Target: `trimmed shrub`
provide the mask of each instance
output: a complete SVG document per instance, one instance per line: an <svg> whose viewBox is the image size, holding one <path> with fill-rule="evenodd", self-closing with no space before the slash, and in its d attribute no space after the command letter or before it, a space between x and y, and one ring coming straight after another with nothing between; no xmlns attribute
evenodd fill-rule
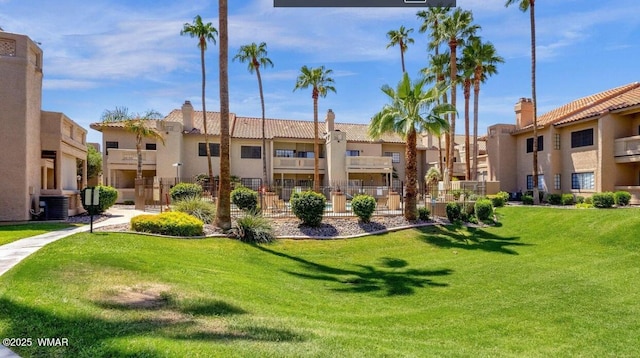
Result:
<svg viewBox="0 0 640 358"><path fill-rule="evenodd" d="M194 197L200 197L203 190L201 185L192 183L178 183L170 189L170 195L173 202L179 201L187 198Z"/></svg>
<svg viewBox="0 0 640 358"><path fill-rule="evenodd" d="M593 205L591 204L586 203L582 202L584 203L578 203L576 204L576 208L582 209L593 208Z"/></svg>
<svg viewBox="0 0 640 358"><path fill-rule="evenodd" d="M82 189L80 193L81 195L81 201L84 209L90 214L96 215L105 212L109 208L114 205L117 199L118 193L116 189L110 186L99 185L94 188L99 189L99 205L89 207L85 202L85 193L87 188Z"/></svg>
<svg viewBox="0 0 640 358"><path fill-rule="evenodd" d="M486 199L482 199L477 201L476 201L474 209L475 209L475 214L478 220L482 221L486 221L490 219L493 213L493 208L491 200Z"/></svg>
<svg viewBox="0 0 640 358"><path fill-rule="evenodd" d="M575 203L573 194L566 193L568 194L562 194L562 205L572 205Z"/></svg>
<svg viewBox="0 0 640 358"><path fill-rule="evenodd" d="M599 208L611 208L615 203L615 197L613 192L605 192L601 193L597 193L593 194L592 198L594 207Z"/></svg>
<svg viewBox="0 0 640 358"><path fill-rule="evenodd" d="M631 195L629 192L623 191L618 191L614 193L615 204L618 206L624 206L629 205L629 203L631 199Z"/></svg>
<svg viewBox="0 0 640 358"><path fill-rule="evenodd" d="M292 211L297 218L301 220L303 225L315 227L320 225L326 204L326 199L324 195L311 191L307 191L301 193L297 192L292 194L290 201Z"/></svg>
<svg viewBox="0 0 640 358"><path fill-rule="evenodd" d="M494 195L490 195L486 197L492 201L493 208L494 207L503 207L506 203L510 197L509 193L502 191Z"/></svg>
<svg viewBox="0 0 640 358"><path fill-rule="evenodd" d="M357 195L351 200L351 207L354 213L361 221L365 222L369 222L371 217L375 211L376 205L376 200L373 196L365 194Z"/></svg>
<svg viewBox="0 0 640 358"><path fill-rule="evenodd" d="M256 211L258 204L258 193L251 189L243 186L239 186L231 192L231 202L238 207L241 211L249 211L253 212Z"/></svg>
<svg viewBox="0 0 640 358"><path fill-rule="evenodd" d="M529 195L523 195L522 197L522 201L524 205L533 205L534 201L533 200L533 196Z"/></svg>
<svg viewBox="0 0 640 358"><path fill-rule="evenodd" d="M427 207L419 207L418 210L418 216L419 220L425 221L429 221L430 211Z"/></svg>
<svg viewBox="0 0 640 358"><path fill-rule="evenodd" d="M452 223L459 221L462 219L462 208L460 204L455 202L449 202L446 207L446 213L448 220Z"/></svg>
<svg viewBox="0 0 640 358"><path fill-rule="evenodd" d="M274 231L269 220L256 213L248 212L236 220L236 226L231 231L231 235L241 241L251 243L269 243L275 241Z"/></svg>
<svg viewBox="0 0 640 358"><path fill-rule="evenodd" d="M216 207L212 202L203 200L199 197L186 197L181 200L174 203L172 210L185 213L195 217L203 222L203 223L208 224L212 223L215 216Z"/></svg>
<svg viewBox="0 0 640 358"><path fill-rule="evenodd" d="M576 196L576 203L579 204L585 203L585 197L581 196Z"/></svg>
<svg viewBox="0 0 640 358"><path fill-rule="evenodd" d="M584 203L589 204L593 204L593 198L591 197L587 197L586 199L585 197Z"/></svg>
<svg viewBox="0 0 640 358"><path fill-rule="evenodd" d="M131 219L131 227L134 231L151 233L174 236L199 236L203 235L203 222L200 220L188 214L180 212L165 212L157 215L140 215Z"/></svg>
<svg viewBox="0 0 640 358"><path fill-rule="evenodd" d="M558 194L550 194L547 196L547 200L549 204L554 205L561 205L562 203L562 195Z"/></svg>

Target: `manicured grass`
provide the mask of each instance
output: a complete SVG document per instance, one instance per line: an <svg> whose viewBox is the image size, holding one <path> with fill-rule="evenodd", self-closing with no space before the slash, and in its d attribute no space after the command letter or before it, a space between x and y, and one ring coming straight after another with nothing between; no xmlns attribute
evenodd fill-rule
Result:
<svg viewBox="0 0 640 358"><path fill-rule="evenodd" d="M14 348L20 355L92 357L133 356L160 357L280 357L473 356L537 356L640 356L640 263L640 209L576 210L546 208L508 207L499 209L500 225L492 228L431 227L357 239L328 241L280 241L272 245L254 246L227 239L181 240L123 234L78 234L50 244L0 278L0 337L65 337L70 346Z"/></svg>
<svg viewBox="0 0 640 358"><path fill-rule="evenodd" d="M7 225L0 225L0 246L23 238L39 235L51 231L59 230L70 227L70 224L62 223L31 223L27 224Z"/></svg>

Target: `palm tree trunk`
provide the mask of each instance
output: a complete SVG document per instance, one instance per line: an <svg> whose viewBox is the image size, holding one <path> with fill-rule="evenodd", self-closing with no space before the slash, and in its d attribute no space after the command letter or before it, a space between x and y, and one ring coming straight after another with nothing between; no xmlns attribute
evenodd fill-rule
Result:
<svg viewBox="0 0 640 358"><path fill-rule="evenodd" d="M263 186L268 186L269 182L267 172L266 138L265 129L265 106L264 99L263 90L260 71L259 72L259 67L254 64L256 71L258 82L260 95L262 115L262 121L261 125L262 129L262 151L263 177L262 181Z"/></svg>
<svg viewBox="0 0 640 358"><path fill-rule="evenodd" d="M319 143L318 136L319 132L318 127L318 97L317 90L318 89L314 88L313 93L313 100L314 122L314 176L313 189L315 192L319 192Z"/></svg>
<svg viewBox="0 0 640 358"><path fill-rule="evenodd" d="M229 230L231 227L230 204L230 167L229 148L230 144L229 129L229 100L228 77L228 35L227 0L219 0L219 40L220 90L220 114L221 120L220 125L221 137L220 160L220 177L217 208L216 213L216 220L215 225L224 230Z"/></svg>
<svg viewBox="0 0 640 358"><path fill-rule="evenodd" d="M136 179L141 179L142 177L142 157L141 146L142 138L138 136L136 139L137 162L137 168Z"/></svg>
<svg viewBox="0 0 640 358"><path fill-rule="evenodd" d="M450 51L450 69L451 91L451 105L456 108L456 90L457 86L456 82L457 73L456 52L457 42L453 39L449 41ZM450 140L448 158L449 156L448 168L449 174L449 178L452 178L454 174L454 167L455 145L455 134L456 116L454 111L450 115L450 130L449 134Z"/></svg>
<svg viewBox="0 0 640 358"><path fill-rule="evenodd" d="M400 47L401 57L402 72L404 73L406 72L405 67L404 58L403 43L401 40L399 46Z"/></svg>
<svg viewBox="0 0 640 358"><path fill-rule="evenodd" d="M205 96L206 79L205 62L205 50L204 46L201 46L201 60L202 82L202 87L201 91L202 97L203 119L203 125L205 140L205 144L208 168L208 174L210 182L213 180L213 174L209 141L207 124Z"/></svg>
<svg viewBox="0 0 640 358"><path fill-rule="evenodd" d="M407 135L406 154L405 191L404 216L406 220L411 221L416 220L417 208L417 195L416 191L417 177L417 155L416 151L417 135L416 131L412 127Z"/></svg>
<svg viewBox="0 0 640 358"><path fill-rule="evenodd" d="M531 38L531 50L532 54L531 65L532 97L533 105L533 180L533 196L534 204L536 205L540 203L539 199L538 188L538 149L537 140L538 136L537 131L537 109L536 86L536 51L535 21L534 0L530 0L530 10Z"/></svg>
<svg viewBox="0 0 640 358"><path fill-rule="evenodd" d="M472 180L477 180L478 164L478 120L479 116L478 114L479 104L479 100L480 84L479 80L474 80L474 119L473 136L474 140L473 155L473 161ZM476 78L481 78L476 73Z"/></svg>
<svg viewBox="0 0 640 358"><path fill-rule="evenodd" d="M464 86L464 97L465 105L464 103L465 119L465 171L466 169L465 176L466 180L471 180L470 153L470 119L469 109L470 93L470 81L465 79Z"/></svg>

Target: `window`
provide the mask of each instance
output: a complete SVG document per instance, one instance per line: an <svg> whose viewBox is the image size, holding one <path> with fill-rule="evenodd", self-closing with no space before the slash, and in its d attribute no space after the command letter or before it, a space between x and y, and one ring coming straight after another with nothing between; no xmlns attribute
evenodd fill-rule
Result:
<svg viewBox="0 0 640 358"><path fill-rule="evenodd" d="M526 143L527 149L526 147L526 152L529 153L533 152L533 138L528 138ZM537 151L543 151L543 145L544 141L543 140L543 136L538 136L537 143Z"/></svg>
<svg viewBox="0 0 640 358"><path fill-rule="evenodd" d="M146 143L145 148L147 150L156 150L156 143Z"/></svg>
<svg viewBox="0 0 640 358"><path fill-rule="evenodd" d="M116 141L106 141L105 144L106 151L106 155L110 154L108 149L116 149L119 147L119 143Z"/></svg>
<svg viewBox="0 0 640 358"><path fill-rule="evenodd" d="M297 156L295 157L302 158L314 158L314 152L312 151L301 151L297 152Z"/></svg>
<svg viewBox="0 0 640 358"><path fill-rule="evenodd" d="M398 152L384 152L384 156L388 157L392 157L392 163L400 163L400 153Z"/></svg>
<svg viewBox="0 0 640 358"><path fill-rule="evenodd" d="M219 157L220 155L220 144L218 143L209 143L209 147L210 153L212 157ZM207 156L206 151L206 143L198 143L198 156L205 157Z"/></svg>
<svg viewBox="0 0 640 358"><path fill-rule="evenodd" d="M573 148L593 145L593 128L588 129L574 132L571 133L571 148Z"/></svg>
<svg viewBox="0 0 640 358"><path fill-rule="evenodd" d="M276 149L275 152L275 157L285 157L290 158L295 157L295 150L283 149Z"/></svg>
<svg viewBox="0 0 640 358"><path fill-rule="evenodd" d="M594 172L587 172L585 173L572 173L572 189L578 190L585 189L594 189L595 187Z"/></svg>
<svg viewBox="0 0 640 358"><path fill-rule="evenodd" d="M259 146L241 146L241 158L246 159L260 159L261 157L261 147Z"/></svg>
<svg viewBox="0 0 640 358"><path fill-rule="evenodd" d="M349 157L355 157L359 156L360 152L359 150L346 150L346 156Z"/></svg>
<svg viewBox="0 0 640 358"><path fill-rule="evenodd" d="M555 174L554 177L554 189L556 190L560 190L561 188L561 174Z"/></svg>
<svg viewBox="0 0 640 358"><path fill-rule="evenodd" d="M560 142L560 135L559 133L555 133L554 136L554 148L555 150L559 150L561 149Z"/></svg>
<svg viewBox="0 0 640 358"><path fill-rule="evenodd" d="M544 174L539 174L538 177L538 190L544 190L545 186L546 186L544 180ZM532 190L533 188L533 175L527 175L526 179L527 181L527 190Z"/></svg>

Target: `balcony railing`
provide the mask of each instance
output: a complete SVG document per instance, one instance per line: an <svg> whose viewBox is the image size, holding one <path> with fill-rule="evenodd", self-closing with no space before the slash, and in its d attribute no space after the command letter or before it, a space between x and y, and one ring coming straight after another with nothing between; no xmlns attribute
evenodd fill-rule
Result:
<svg viewBox="0 0 640 358"><path fill-rule="evenodd" d="M314 168L314 158L281 157L273 157L273 167L275 172L284 172L286 171L302 173L313 172ZM319 158L319 172L324 174L325 163L326 159L322 158Z"/></svg>
<svg viewBox="0 0 640 358"><path fill-rule="evenodd" d="M106 150L108 150L108 154L107 158L108 164L128 164L137 165L137 159L138 161L137 152L135 149L113 149L111 148ZM156 151L148 150L141 150L142 158L142 165L156 165Z"/></svg>
<svg viewBox="0 0 640 358"><path fill-rule="evenodd" d="M620 138L615 140L614 147L615 158L617 163L634 162L640 161L640 136L632 136L630 137Z"/></svg>
<svg viewBox="0 0 640 358"><path fill-rule="evenodd" d="M346 164L346 171L351 173L358 172L368 172L391 173L393 169L392 162L392 157L366 156L356 156L352 157L347 157Z"/></svg>

